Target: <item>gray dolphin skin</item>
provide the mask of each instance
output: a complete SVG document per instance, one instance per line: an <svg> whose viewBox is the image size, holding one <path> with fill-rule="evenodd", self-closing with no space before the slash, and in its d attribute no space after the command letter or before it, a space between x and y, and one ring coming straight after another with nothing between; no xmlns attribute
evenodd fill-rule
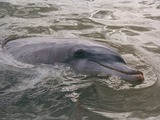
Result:
<svg viewBox="0 0 160 120"><path fill-rule="evenodd" d="M6 43L5 44L3 48L5 53L6 52L12 55L13 57L19 61L26 63L33 64L50 64L63 63L68 65L76 71L83 73L93 74L97 74L101 73L107 75L111 75L116 76L122 79L130 81L143 81L144 79L143 74L140 70L133 69L127 66L123 58L110 48L92 41L80 39L56 39L49 37L33 37L31 38L26 38L14 40L10 41Z"/></svg>

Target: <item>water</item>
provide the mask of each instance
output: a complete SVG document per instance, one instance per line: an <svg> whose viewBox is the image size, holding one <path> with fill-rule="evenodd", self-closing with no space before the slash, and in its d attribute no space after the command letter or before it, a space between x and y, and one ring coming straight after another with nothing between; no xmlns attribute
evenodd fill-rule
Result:
<svg viewBox="0 0 160 120"><path fill-rule="evenodd" d="M0 120L31 120L90 120L135 120L160 120L160 98L159 94L160 88L160 40L160 0L111 0L113 1L105 0L60 0L0 0L0 38L1 42L10 39L38 36L52 36L55 38L84 38L97 41L112 47L116 49L123 57L126 61L128 65L143 71L145 78L145 82L135 86L113 77L94 77L76 73L71 69L63 65L57 65L53 66L49 65L32 65L20 63L10 56L7 56L0 48Z"/></svg>

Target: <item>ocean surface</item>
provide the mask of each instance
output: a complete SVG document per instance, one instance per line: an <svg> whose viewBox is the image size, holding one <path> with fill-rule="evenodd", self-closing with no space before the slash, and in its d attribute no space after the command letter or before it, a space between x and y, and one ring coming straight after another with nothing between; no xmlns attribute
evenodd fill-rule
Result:
<svg viewBox="0 0 160 120"><path fill-rule="evenodd" d="M160 0L0 0L0 120L159 120L160 118ZM72 69L64 65L30 65L16 61L13 57L6 55L2 48L2 43L6 40L14 40L20 38L35 37L38 36L51 36L54 38L81 38L96 41L107 46L113 47L125 60L127 65L140 70L144 73L145 81L141 84L133 85L113 76L99 77L88 77L87 75L75 73Z"/></svg>

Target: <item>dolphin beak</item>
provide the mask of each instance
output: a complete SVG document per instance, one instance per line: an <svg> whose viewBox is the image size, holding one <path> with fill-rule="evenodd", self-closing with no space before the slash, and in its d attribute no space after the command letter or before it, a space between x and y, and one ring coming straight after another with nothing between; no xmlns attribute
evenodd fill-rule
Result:
<svg viewBox="0 0 160 120"><path fill-rule="evenodd" d="M93 60L80 60L74 63L71 64L74 64L74 69L78 71L83 73L96 74L101 74L101 73L106 75L110 75L119 77L119 78L127 81L131 83L141 84L144 80L144 77L142 72L138 70L134 69L133 69L129 67L123 63L117 62L110 62L98 61L91 59Z"/></svg>
<svg viewBox="0 0 160 120"><path fill-rule="evenodd" d="M112 75L118 76L119 77L130 82L142 82L144 81L144 77L142 72L140 71L129 67L123 63L119 63L115 62L111 63L99 62L95 62L101 66L105 67L104 68L103 70L104 70L103 72L105 73L106 72ZM110 72L107 71L110 70Z"/></svg>

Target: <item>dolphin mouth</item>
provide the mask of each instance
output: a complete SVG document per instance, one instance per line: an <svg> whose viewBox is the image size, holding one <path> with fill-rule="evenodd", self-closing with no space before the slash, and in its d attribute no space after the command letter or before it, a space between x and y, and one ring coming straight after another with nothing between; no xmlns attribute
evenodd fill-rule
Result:
<svg viewBox="0 0 160 120"><path fill-rule="evenodd" d="M105 73L106 68L108 71L108 69L112 72L109 74L117 76L127 81L132 82L138 82L142 83L144 81L144 77L143 72L139 71L140 70L134 69L129 67L123 63L119 63L115 62L111 63L107 63L102 61L98 62L93 60L90 61L94 62L102 67L104 67L103 73Z"/></svg>

